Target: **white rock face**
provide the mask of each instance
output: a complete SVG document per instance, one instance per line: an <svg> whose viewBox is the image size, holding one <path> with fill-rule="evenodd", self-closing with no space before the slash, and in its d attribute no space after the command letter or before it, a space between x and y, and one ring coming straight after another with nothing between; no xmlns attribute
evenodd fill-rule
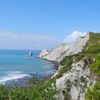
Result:
<svg viewBox="0 0 100 100"><path fill-rule="evenodd" d="M73 81L76 79L79 79L82 75L86 74L88 74L87 71L87 69L83 70L82 69L84 66L84 62L77 62L79 63L75 63L71 65L73 66L71 70L63 75L63 77L59 78L58 80L57 78L56 85L58 89L60 89L64 88L66 85L66 81L69 80L72 82ZM76 66L79 65L81 66ZM86 76L87 75L85 75L85 76Z"/></svg>
<svg viewBox="0 0 100 100"><path fill-rule="evenodd" d="M56 100L64 100L64 96L62 92L57 93L59 94L54 95L54 98L56 98Z"/></svg>
<svg viewBox="0 0 100 100"><path fill-rule="evenodd" d="M39 56L39 57L43 57L47 55L48 53L48 51L46 50L42 50Z"/></svg>
<svg viewBox="0 0 100 100"><path fill-rule="evenodd" d="M77 86L77 87L73 85L72 86L70 91L71 99L74 100L78 100L78 97L80 93L80 86Z"/></svg>
<svg viewBox="0 0 100 100"><path fill-rule="evenodd" d="M62 77L56 80L56 85L58 90L64 90L68 88L69 88L69 91L68 92L71 98L71 100L84 100L85 91L88 85L90 88L90 84L93 84L91 85L92 87L95 83L96 82L95 79L91 79L87 76L90 76L90 72L88 68L89 67L85 65L83 61L79 61L81 62L73 63L72 65L72 69L66 73L64 73ZM82 76L84 79L84 81L82 81ZM63 99L62 99L60 100L65 100Z"/></svg>
<svg viewBox="0 0 100 100"><path fill-rule="evenodd" d="M76 54L80 52L83 52L81 51L85 48L84 47L89 39L89 33L87 33L87 35L83 37L80 37L76 42L71 45L69 51L66 52L66 55L71 55Z"/></svg>
<svg viewBox="0 0 100 100"><path fill-rule="evenodd" d="M57 47L50 50L49 51L43 50L39 56L40 57L48 60L55 61L59 61L57 60L61 59L62 55L66 55L63 53L66 52L69 48L71 46L64 44L62 44L58 46Z"/></svg>
<svg viewBox="0 0 100 100"><path fill-rule="evenodd" d="M83 37L80 37L77 41L70 45L64 44L62 44L58 46L57 47L52 49L48 51L44 50L42 50L41 55L40 53L39 57L49 60L58 61L58 62L62 60L63 58L63 57L71 55L76 54L80 52L84 49L84 47L89 39L89 35L87 32L87 35Z"/></svg>

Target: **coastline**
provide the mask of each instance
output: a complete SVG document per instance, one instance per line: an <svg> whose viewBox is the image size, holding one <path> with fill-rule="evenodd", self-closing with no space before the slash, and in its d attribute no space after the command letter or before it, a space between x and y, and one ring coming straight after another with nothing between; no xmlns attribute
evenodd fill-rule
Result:
<svg viewBox="0 0 100 100"><path fill-rule="evenodd" d="M40 79L45 80L49 80L55 73L56 72L49 74L45 76L41 76L33 73L31 73L27 76L21 77L22 78L17 78L5 81L6 82L0 83L0 85L8 86L6 87L12 87L12 88L16 86L21 87L28 87L29 85L29 81L30 81L35 78L39 80L42 80ZM38 57L39 58L44 61L50 62L50 63L54 65L50 67L53 67L53 69L58 70L59 64L57 61L52 61Z"/></svg>
<svg viewBox="0 0 100 100"><path fill-rule="evenodd" d="M31 77L26 76L22 78L15 79L6 81L4 84L0 84L1 85L2 85L13 88L19 87L20 88L29 87L30 86L30 82L33 81L35 82L35 80L49 80L52 76L52 74L45 76L41 76L34 74L30 74Z"/></svg>
<svg viewBox="0 0 100 100"><path fill-rule="evenodd" d="M39 58L42 60L50 62L53 64L54 64L54 69L58 70L60 64L59 63L59 62L51 60L46 59L41 57L36 57Z"/></svg>

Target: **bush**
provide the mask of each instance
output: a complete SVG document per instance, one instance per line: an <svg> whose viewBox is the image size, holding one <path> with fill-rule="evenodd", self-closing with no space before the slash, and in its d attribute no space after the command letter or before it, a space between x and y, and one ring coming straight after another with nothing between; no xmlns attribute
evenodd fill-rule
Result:
<svg viewBox="0 0 100 100"><path fill-rule="evenodd" d="M96 61L94 63L90 64L90 70L98 76L100 76L100 54L97 54L96 59Z"/></svg>
<svg viewBox="0 0 100 100"><path fill-rule="evenodd" d="M73 61L72 56L66 56L60 63L60 64L62 67L59 72L59 73L56 77L56 78L60 78L61 76L72 68L71 66L72 62Z"/></svg>
<svg viewBox="0 0 100 100"><path fill-rule="evenodd" d="M52 80L50 80L45 83L45 81L42 81L40 80L40 83L39 80L38 81L39 83L38 83L34 85L33 86L33 82L31 86L22 88L21 87L17 87L13 89L14 88L9 88L5 86L0 86L0 100L51 100L53 97L55 93L56 95L56 87L55 82L52 78Z"/></svg>
<svg viewBox="0 0 100 100"><path fill-rule="evenodd" d="M85 94L85 100L100 100L100 83L96 83L92 89L92 91L89 87L87 90Z"/></svg>

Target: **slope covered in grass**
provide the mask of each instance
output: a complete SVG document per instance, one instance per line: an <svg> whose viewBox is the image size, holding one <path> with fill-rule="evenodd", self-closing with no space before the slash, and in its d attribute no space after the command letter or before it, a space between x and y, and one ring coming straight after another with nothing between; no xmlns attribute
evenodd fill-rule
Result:
<svg viewBox="0 0 100 100"><path fill-rule="evenodd" d="M86 45L84 50L83 51L84 54L93 54L91 55L98 53L100 53L100 33L97 33L89 32L90 37Z"/></svg>

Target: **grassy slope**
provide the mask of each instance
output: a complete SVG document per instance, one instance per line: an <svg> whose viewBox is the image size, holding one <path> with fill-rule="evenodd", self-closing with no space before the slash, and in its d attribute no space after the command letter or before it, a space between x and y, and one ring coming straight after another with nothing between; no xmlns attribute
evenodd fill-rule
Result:
<svg viewBox="0 0 100 100"><path fill-rule="evenodd" d="M98 77L98 81L97 79L98 82L93 86L92 91L89 87L87 90L85 94L85 100L100 100L100 33L95 33L97 34L90 32L90 38L87 44L86 45L86 46L82 53L85 54L86 54L92 58L92 57L95 58L95 62L93 62L93 63L89 65L91 72Z"/></svg>
<svg viewBox="0 0 100 100"><path fill-rule="evenodd" d="M91 71L92 71L96 74L100 76L100 33L95 33L97 34L90 32L90 38L87 44L86 45L86 46L82 53L85 54L86 54L92 58L92 57L95 58L96 61L90 65L90 67Z"/></svg>
<svg viewBox="0 0 100 100"><path fill-rule="evenodd" d="M89 35L90 33L90 38L86 45L84 50L83 51L84 54L93 54L91 55L98 53L100 53L100 33L94 33L90 32Z"/></svg>

